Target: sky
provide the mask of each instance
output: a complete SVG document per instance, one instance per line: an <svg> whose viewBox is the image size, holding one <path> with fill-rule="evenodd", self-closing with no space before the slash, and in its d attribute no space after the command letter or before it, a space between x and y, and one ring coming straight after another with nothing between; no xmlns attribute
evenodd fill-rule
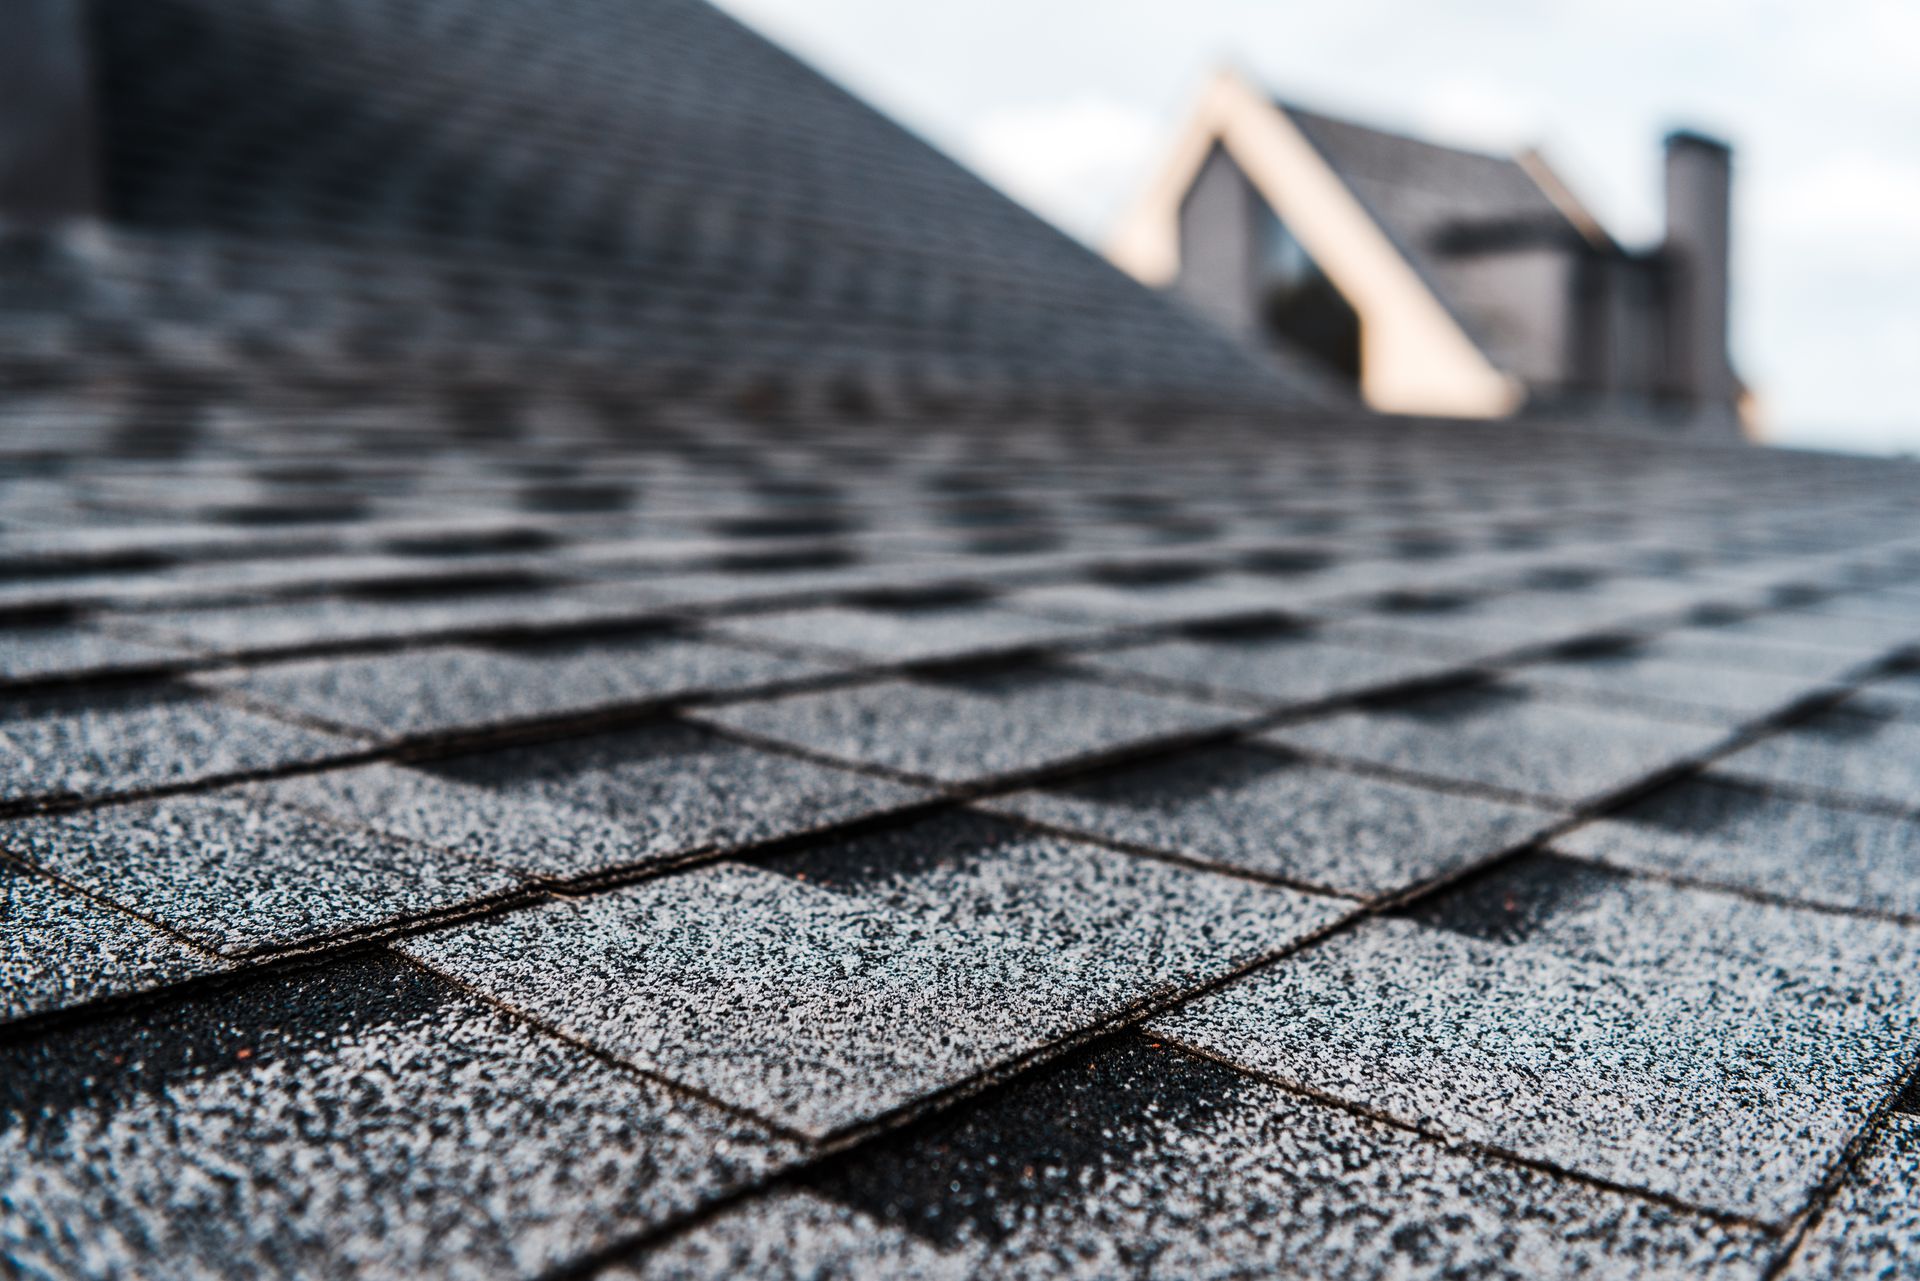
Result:
<svg viewBox="0 0 1920 1281"><path fill-rule="evenodd" d="M1736 146L1734 360L1763 398L1771 440L1814 447L1920 453L1920 4L1920 0L1406 0L975 0L951 5L898 0L719 0L722 4L1071 233L1097 246L1154 170L1213 68L1229 64L1292 101L1447 142L1501 150L1535 143L1622 241L1650 246L1661 232L1660 138L1676 125L1712 132Z"/></svg>

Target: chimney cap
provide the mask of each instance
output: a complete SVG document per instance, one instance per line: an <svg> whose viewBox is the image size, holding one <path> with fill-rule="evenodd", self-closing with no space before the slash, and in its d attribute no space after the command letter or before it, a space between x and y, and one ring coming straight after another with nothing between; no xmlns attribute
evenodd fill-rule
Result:
<svg viewBox="0 0 1920 1281"><path fill-rule="evenodd" d="M1700 148L1730 154L1732 149L1731 144L1717 137L1689 128L1677 128L1667 133L1664 142L1669 151L1682 148Z"/></svg>

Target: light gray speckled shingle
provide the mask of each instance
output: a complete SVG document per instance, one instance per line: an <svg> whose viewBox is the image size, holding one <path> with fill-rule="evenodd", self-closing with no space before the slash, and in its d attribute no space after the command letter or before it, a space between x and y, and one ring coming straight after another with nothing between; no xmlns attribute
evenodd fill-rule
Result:
<svg viewBox="0 0 1920 1281"><path fill-rule="evenodd" d="M220 968L221 961L179 943L144 921L62 887L47 878L0 861L0 1021L61 1009L94 999L142 991Z"/></svg>
<svg viewBox="0 0 1920 1281"><path fill-rule="evenodd" d="M1434 677L1456 665L1448 659L1330 643L1305 632L1257 637L1176 640L1103 652L1076 660L1081 666L1203 689L1268 705L1308 703Z"/></svg>
<svg viewBox="0 0 1920 1281"><path fill-rule="evenodd" d="M684 636L657 635L627 639L528 646L516 649L444 647L365 657L315 660L255 668L208 678L271 706L385 738L408 738L531 721L660 699L790 681L832 671L824 665Z"/></svg>
<svg viewBox="0 0 1920 1281"><path fill-rule="evenodd" d="M729 849L808 832L915 803L925 794L906 785L746 747L700 729L672 723L658 723L638 729L440 760L416 769L380 765L293 778L273 785L272 795L334 817L465 852L536 875L570 878L635 867L710 849Z"/></svg>
<svg viewBox="0 0 1920 1281"><path fill-rule="evenodd" d="M1872 705L1850 702L1766 738L1723 759L1718 766L1726 772L1796 790L1804 790L1904 809L1920 809L1920 722L1866 713Z"/></svg>
<svg viewBox="0 0 1920 1281"><path fill-rule="evenodd" d="M1674 662L1635 653L1531 665L1519 672L1514 683L1564 698L1583 698L1600 705L1642 710L1651 715L1736 725L1776 713L1831 688L1823 682L1808 678L1733 667Z"/></svg>
<svg viewBox="0 0 1920 1281"><path fill-rule="evenodd" d="M1230 709L1105 685L1048 667L938 679L890 681L860 687L703 709L691 714L694 718L830 756L950 783L988 780L1099 757L1142 742L1222 729L1244 715Z"/></svg>
<svg viewBox="0 0 1920 1281"><path fill-rule="evenodd" d="M1785 1281L1860 1281L1913 1275L1920 1238L1920 1116L1895 1111L1880 1122L1860 1160L1804 1241L1791 1264L1780 1274Z"/></svg>
<svg viewBox="0 0 1920 1281"><path fill-rule="evenodd" d="M771 644L797 646L843 654L881 663L929 662L1042 648L1097 635L1096 628L1044 619L981 601L940 607L823 606L810 609L749 616L713 624L709 630Z"/></svg>
<svg viewBox="0 0 1920 1281"><path fill-rule="evenodd" d="M0 755L0 800L21 801L42 796L111 794L239 774L319 759L356 749L352 742L255 715L212 697L166 686L105 692L46 695L14 701L0 713L0 739L9 749Z"/></svg>
<svg viewBox="0 0 1920 1281"><path fill-rule="evenodd" d="M1113 1015L1127 1005L1244 964L1341 915L1347 906L1045 838L1021 838L1002 824L976 817L939 820L777 863L784 873L723 863L576 902L560 903L406 940L402 949L459 980L621 1057L817 1136L867 1121Z"/></svg>
<svg viewBox="0 0 1920 1281"><path fill-rule="evenodd" d="M1635 1278L1759 1275L1772 1244L1763 1234L1442 1145L1312 1102L1199 1058L1133 1041L1007 1089L971 1113L927 1127L916 1141L885 1141L789 1190L727 1212L614 1273L625 1281L707 1278L1046 1278L1311 1276L1398 1279L1477 1277L1522 1280L1577 1275Z"/></svg>
<svg viewBox="0 0 1920 1281"><path fill-rule="evenodd" d="M1277 744L1376 764L1431 777L1484 785L1553 803L1576 805L1590 802L1705 752L1726 736L1721 728L1652 718L1575 701L1552 701L1502 685L1425 695L1388 707L1350 712L1274 731L1265 738Z"/></svg>
<svg viewBox="0 0 1920 1281"><path fill-rule="evenodd" d="M1920 917L1920 822L1765 794L1753 788L1717 780L1712 772L1668 787L1610 818L1585 825L1554 839L1555 848L1624 869L1645 869L1817 904Z"/></svg>
<svg viewBox="0 0 1920 1281"><path fill-rule="evenodd" d="M260 980L236 991L78 1027L0 1050L0 1180L10 1209L0 1219L0 1252L26 1275L215 1278L281 1276L466 1278L535 1277L646 1226L663 1223L791 1158L792 1148L757 1127L542 1036L391 956Z"/></svg>
<svg viewBox="0 0 1920 1281"><path fill-rule="evenodd" d="M517 889L521 876L454 849L425 845L368 829L324 822L271 800L255 788L238 788L206 795L182 796L0 823L0 843L16 856L167 925L188 938L222 954L239 955L297 946L487 899Z"/></svg>
<svg viewBox="0 0 1920 1281"><path fill-rule="evenodd" d="M0 625L0 681L15 681L81 673L89 674L159 666L188 657L181 649L124 637L85 622L38 625Z"/></svg>
<svg viewBox="0 0 1920 1281"><path fill-rule="evenodd" d="M1365 898L1404 890L1524 842L1558 820L1554 814L1314 766L1274 751L1222 746L1207 752L984 802L990 808L1017 813L1052 825Z"/></svg>
<svg viewBox="0 0 1920 1281"><path fill-rule="evenodd" d="M1856 656L1827 648L1729 630L1723 627L1691 627L1665 632L1644 642L1639 652L1651 659L1673 661L1704 667L1724 667L1802 677L1813 681L1839 681L1860 664Z"/></svg>
<svg viewBox="0 0 1920 1281"><path fill-rule="evenodd" d="M1151 1030L1307 1089L1564 1168L1727 1212L1782 1223L1799 1210L1909 1060L1916 1034L1914 966L1920 959L1920 930L1783 908L1538 860L1438 899L1416 919L1375 919L1156 1020Z"/></svg>

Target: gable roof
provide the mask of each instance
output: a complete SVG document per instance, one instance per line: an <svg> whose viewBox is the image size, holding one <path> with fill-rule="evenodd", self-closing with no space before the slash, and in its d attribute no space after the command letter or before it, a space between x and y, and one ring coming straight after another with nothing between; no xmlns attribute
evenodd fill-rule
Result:
<svg viewBox="0 0 1920 1281"><path fill-rule="evenodd" d="M134 308L196 290L203 298L176 311L277 313L248 340L285 344L284 327L358 333L367 348L428 342L425 321L453 347L506 335L520 351L555 329L571 351L588 328L621 360L649 367L718 370L737 381L832 365L849 378L1026 394L1303 402L1332 395L1324 382L1252 359L836 85L700 0L463 0L415 8L365 0L234 5L220 0L93 0L87 8L108 216L119 245L110 269L132 279ZM297 275L324 305L266 296Z"/></svg>
<svg viewBox="0 0 1920 1281"><path fill-rule="evenodd" d="M1518 363L1510 346L1518 336L1500 321L1498 306L1477 296L1473 258L1478 250L1520 244L1580 247L1593 244L1594 223L1578 224L1566 211L1564 188L1551 194L1521 155L1502 155L1439 144L1314 112L1276 100L1274 105L1301 130L1433 290L1498 367L1512 370Z"/></svg>

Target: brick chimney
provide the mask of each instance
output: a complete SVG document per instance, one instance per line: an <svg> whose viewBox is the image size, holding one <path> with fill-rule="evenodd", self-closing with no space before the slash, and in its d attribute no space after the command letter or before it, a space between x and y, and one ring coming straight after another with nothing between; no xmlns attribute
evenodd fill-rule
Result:
<svg viewBox="0 0 1920 1281"><path fill-rule="evenodd" d="M82 7L78 0L0 0L0 223L34 226L99 214L100 199L89 65Z"/></svg>
<svg viewBox="0 0 1920 1281"><path fill-rule="evenodd" d="M1730 197L1731 148L1723 141L1682 129L1668 135L1665 143L1666 227L1665 256L1668 265L1667 346L1667 384L1670 394L1696 417L1718 418L1734 414L1737 387L1729 353Z"/></svg>

